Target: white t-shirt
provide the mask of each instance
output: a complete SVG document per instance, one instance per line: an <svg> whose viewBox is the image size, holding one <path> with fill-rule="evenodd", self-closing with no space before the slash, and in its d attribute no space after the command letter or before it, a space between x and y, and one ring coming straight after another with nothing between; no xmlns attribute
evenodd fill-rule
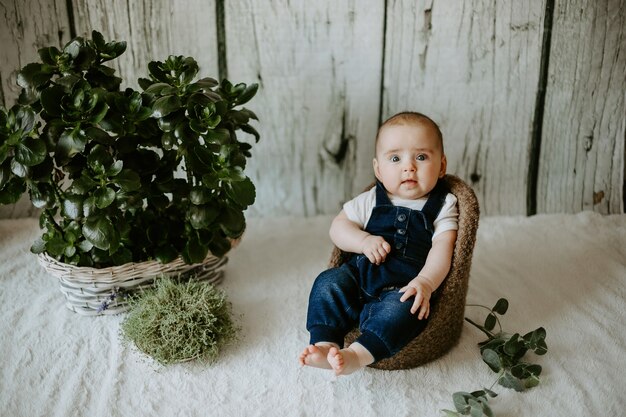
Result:
<svg viewBox="0 0 626 417"><path fill-rule="evenodd" d="M357 224L364 229L376 204L376 186L369 190L363 193L342 205L348 219ZM434 231L433 238L442 233L449 230L458 230L458 218L457 199L453 194L448 193L442 208L434 222ZM428 199L428 197L412 200L401 199L393 196L389 196L391 203L395 206L400 206L407 207L413 210L422 210Z"/></svg>

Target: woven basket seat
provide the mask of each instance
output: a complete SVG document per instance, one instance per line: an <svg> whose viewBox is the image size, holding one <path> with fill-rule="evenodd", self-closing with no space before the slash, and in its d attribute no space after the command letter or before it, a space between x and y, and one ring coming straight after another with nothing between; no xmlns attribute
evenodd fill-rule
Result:
<svg viewBox="0 0 626 417"><path fill-rule="evenodd" d="M369 366L379 369L392 370L414 368L440 357L450 350L459 341L464 321L464 312L472 257L479 220L479 206L474 192L471 187L458 177L451 175L445 175L444 179L450 190L458 199L459 228L453 254L451 268L446 278L441 285L438 299L431 303L429 321L423 332L414 339L394 356L375 363ZM329 267L337 267L347 261L350 255L335 247L332 253ZM355 329L346 336L345 341L346 347L360 335L359 329Z"/></svg>

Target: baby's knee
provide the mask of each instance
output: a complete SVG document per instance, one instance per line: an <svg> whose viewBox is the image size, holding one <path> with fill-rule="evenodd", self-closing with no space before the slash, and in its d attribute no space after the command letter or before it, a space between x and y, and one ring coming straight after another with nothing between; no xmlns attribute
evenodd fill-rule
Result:
<svg viewBox="0 0 626 417"><path fill-rule="evenodd" d="M326 270L319 274L313 285L312 292L321 292L326 294L330 294L340 292L344 292L347 290L351 290L357 287L356 281L349 271L342 267L337 267Z"/></svg>

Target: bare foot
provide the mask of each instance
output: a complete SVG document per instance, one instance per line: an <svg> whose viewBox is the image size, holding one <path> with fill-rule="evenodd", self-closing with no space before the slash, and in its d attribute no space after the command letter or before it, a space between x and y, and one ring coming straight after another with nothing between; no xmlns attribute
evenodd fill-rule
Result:
<svg viewBox="0 0 626 417"><path fill-rule="evenodd" d="M351 347L339 350L335 347L331 347L329 350L327 360L334 371L336 375L348 375L362 368L363 367L360 362L356 352Z"/></svg>
<svg viewBox="0 0 626 417"><path fill-rule="evenodd" d="M307 365L312 366L318 368L328 369L332 369L327 359L329 349L334 348L332 345L308 345L304 350L299 357L299 362L301 366Z"/></svg>

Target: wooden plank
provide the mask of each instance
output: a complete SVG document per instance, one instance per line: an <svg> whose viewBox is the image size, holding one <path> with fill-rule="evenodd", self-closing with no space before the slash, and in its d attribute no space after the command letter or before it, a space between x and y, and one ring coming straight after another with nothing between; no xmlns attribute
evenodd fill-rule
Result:
<svg viewBox="0 0 626 417"><path fill-rule="evenodd" d="M37 50L42 47L49 46L61 47L70 39L69 22L65 0L21 0L23 1L3 2L0 6L0 70L0 104L10 108L15 102L20 92L20 88L16 82L18 70L29 63L39 60ZM24 197L14 205L0 206L0 218L11 218L24 217L36 215L37 211L31 204L28 197Z"/></svg>
<svg viewBox="0 0 626 417"><path fill-rule="evenodd" d="M388 2L383 97L383 113L386 117L403 110L414 110L427 114L439 123L443 133L449 173L454 173L472 184L480 202L482 214L526 214L526 183L529 158L528 154L539 70L545 1L519 0L496 1L474 0L461 3L429 0L401 0Z"/></svg>
<svg viewBox="0 0 626 417"><path fill-rule="evenodd" d="M576 0L572 1L556 1L544 119L538 186L538 212L578 212L584 210L591 210L602 213L623 213L624 148L626 123L626 105L625 101L626 81L626 6L624 0L609 0L593 1Z"/></svg>
<svg viewBox="0 0 626 417"><path fill-rule="evenodd" d="M373 179L372 167L373 145L378 120L383 37L384 1L337 1L276 0L266 1L246 0L225 3L227 64L229 77L233 82L260 83L259 93L249 105L261 119L258 125L262 138L253 151L253 155L246 170L257 186L257 201L248 213L252 215L310 215L338 212L342 202L350 198Z"/></svg>
<svg viewBox="0 0 626 417"><path fill-rule="evenodd" d="M124 80L122 87L139 88L136 80L141 77L148 77L147 63L155 60L164 61L170 55L192 56L197 60L200 67L199 75L217 77L217 49L215 25L215 1L199 0L146 0L130 2L126 0L73 0L77 35L90 37L92 30L97 30L103 34L106 40L126 40L128 50L111 64Z"/></svg>

